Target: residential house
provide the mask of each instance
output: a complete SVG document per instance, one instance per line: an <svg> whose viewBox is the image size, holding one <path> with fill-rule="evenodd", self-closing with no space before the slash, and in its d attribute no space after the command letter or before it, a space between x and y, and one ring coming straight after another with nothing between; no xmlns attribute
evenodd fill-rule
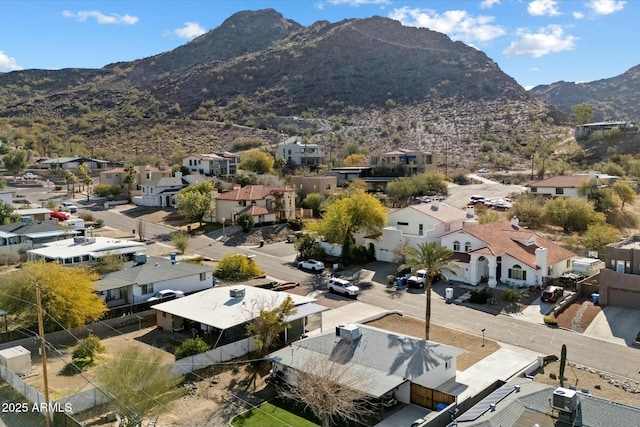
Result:
<svg viewBox="0 0 640 427"><path fill-rule="evenodd" d="M141 185L141 195L132 199L133 203L140 206L159 207L177 207L177 202L176 197L179 191L189 185L208 181L211 179L203 175L193 174L183 176L181 172L176 172L174 177L163 177L150 181L146 184Z"/></svg>
<svg viewBox="0 0 640 427"><path fill-rule="evenodd" d="M29 261L35 261L42 260L46 262L56 262L60 264L72 266L91 263L104 256L111 255L120 255L132 257L134 253L142 253L146 251L146 243L122 239L118 239L103 237L89 237L83 236L46 243L40 248L28 250L27 257Z"/></svg>
<svg viewBox="0 0 640 427"><path fill-rule="evenodd" d="M109 308L124 305L142 303L159 291L168 289L181 291L187 294L213 287L212 276L212 267L184 262L179 262L174 259L170 259L158 257L148 257L143 253L133 255L133 260L126 262L121 270L103 275L99 280L94 283L94 289L106 303Z"/></svg>
<svg viewBox="0 0 640 427"><path fill-rule="evenodd" d="M335 194L337 191L337 176L307 176L295 175L291 177L291 183L292 187L306 195L313 193L318 193L327 196Z"/></svg>
<svg viewBox="0 0 640 427"><path fill-rule="evenodd" d="M106 169L113 167L114 164L110 161L77 156L72 157L61 157L48 159L40 161L39 164L47 167L53 170L66 170L75 171L79 165L86 164L91 171Z"/></svg>
<svg viewBox="0 0 640 427"><path fill-rule="evenodd" d="M557 278L572 270L572 260L576 255L572 252L541 236L534 232L519 226L517 218L513 217L512 221L500 221L464 228L441 237L441 246L451 249L454 253L453 259L460 267L450 279L461 281L473 285L485 282L491 287L495 287L499 282L518 287L531 286L542 286L549 279Z"/></svg>
<svg viewBox="0 0 640 427"><path fill-rule="evenodd" d="M337 185L341 187L350 182L354 180L363 180L372 177L372 167L368 166L363 166L361 167L355 166L353 167L339 167L333 168L324 175L329 176L335 176L337 180Z"/></svg>
<svg viewBox="0 0 640 427"><path fill-rule="evenodd" d="M474 224L474 207L468 207L466 211L436 200L429 203L422 203L408 206L404 208L390 210L387 219L387 226L383 228L381 236L376 239L367 239L364 244L373 243L375 248L376 259L380 261L393 262L402 262L402 251L407 247L416 247L420 244L428 242L437 242L440 237L448 233L462 229L465 224Z"/></svg>
<svg viewBox="0 0 640 427"><path fill-rule="evenodd" d="M295 219L295 189L287 186L277 186L249 185L244 187L239 188L219 194L215 197L216 213L217 221L221 222L225 221L235 222L236 217L241 214L246 213L251 214L254 218L256 224L268 222L273 222L284 219Z"/></svg>
<svg viewBox="0 0 640 427"><path fill-rule="evenodd" d="M343 372L344 383L374 399L381 399L385 396L392 395L401 403L417 405L434 410L441 403L448 405L456 401L456 397L468 387L456 382L456 359L464 350L435 342L395 333L362 324L344 324L331 331L294 341L287 347L269 354L266 358L273 363L275 372L281 372L294 387L296 382L296 372L307 372L316 373L318 366L325 366L328 372L334 364ZM357 376L357 380L348 377L352 375ZM333 381L341 381L341 377Z"/></svg>
<svg viewBox="0 0 640 427"><path fill-rule="evenodd" d="M605 268L600 270L599 289L599 304L607 306L615 306L640 310L640 235L635 235L615 243L608 245L605 249Z"/></svg>
<svg viewBox="0 0 640 427"><path fill-rule="evenodd" d="M219 152L207 154L191 154L182 160L182 164L190 173L194 173L211 176L227 176L236 174L240 164L240 154L225 152Z"/></svg>
<svg viewBox="0 0 640 427"><path fill-rule="evenodd" d="M618 179L618 177L592 171L588 174L566 175L561 175L533 182L527 184L530 193L543 195L552 197L561 196L575 198L579 198L578 189L584 184L592 180L597 179L602 185L606 185Z"/></svg>
<svg viewBox="0 0 640 427"><path fill-rule="evenodd" d="M15 253L20 253L32 249L41 247L45 244L63 238L67 238L76 234L80 234L80 231L71 229L70 227L61 226L57 220L35 221L24 217L22 221L9 224L0 225L0 254Z"/></svg>
<svg viewBox="0 0 640 427"><path fill-rule="evenodd" d="M401 149L387 152L373 152L370 156L370 164L374 169L382 172L386 175L397 176L404 176L413 175L421 173L430 173L436 171L436 161L435 157L432 153L415 150ZM380 176L380 173L375 174Z"/></svg>
<svg viewBox="0 0 640 427"><path fill-rule="evenodd" d="M288 165L295 166L302 166L317 167L323 163L324 155L324 150L322 146L314 143L305 144L298 140L297 137L292 137L277 145L276 159L284 159Z"/></svg>
<svg viewBox="0 0 640 427"><path fill-rule="evenodd" d="M281 340L286 343L299 338L306 333L307 317L320 313L328 308L313 303L314 298L242 285L236 285L229 287L212 288L177 299L151 306L156 311L158 327L164 330L178 332L187 332L190 336L199 335L215 349L233 343L238 343L248 349L253 338L247 338L246 328L248 323L259 315L261 309L275 309L288 297L292 297L296 312L287 318L291 328L282 332Z"/></svg>
<svg viewBox="0 0 640 427"><path fill-rule="evenodd" d="M640 425L640 408L629 406L591 395L588 389L557 387L533 381L524 381L520 378L514 378L470 407L466 405L459 406L463 411L453 411L452 424L461 427L486 427L551 426L561 427L582 426L597 427L630 426ZM416 425L420 427L443 425L434 420Z"/></svg>
<svg viewBox="0 0 640 427"><path fill-rule="evenodd" d="M148 185L152 182L157 181L162 178L171 177L172 172L169 167L160 168L148 165L136 165L134 182L130 184L126 182L128 175L124 167L117 167L102 171L99 176L100 184L115 186L119 186L123 190L123 194L127 194L131 187L131 197L141 196L141 186Z"/></svg>
<svg viewBox="0 0 640 427"><path fill-rule="evenodd" d="M588 139L592 133L599 132L603 135L608 131L615 129L621 132L638 132L638 127L636 123L629 121L608 121L604 122L587 123L576 126L574 133L575 139L578 140Z"/></svg>

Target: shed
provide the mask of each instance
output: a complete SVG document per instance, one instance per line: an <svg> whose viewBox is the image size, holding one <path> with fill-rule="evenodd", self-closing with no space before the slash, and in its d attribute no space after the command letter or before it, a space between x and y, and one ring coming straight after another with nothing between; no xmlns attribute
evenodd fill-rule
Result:
<svg viewBox="0 0 640 427"><path fill-rule="evenodd" d="M7 349L0 350L0 364L1 364L11 371L17 374L24 374L28 373L32 370L31 363L31 352L22 346L15 346Z"/></svg>

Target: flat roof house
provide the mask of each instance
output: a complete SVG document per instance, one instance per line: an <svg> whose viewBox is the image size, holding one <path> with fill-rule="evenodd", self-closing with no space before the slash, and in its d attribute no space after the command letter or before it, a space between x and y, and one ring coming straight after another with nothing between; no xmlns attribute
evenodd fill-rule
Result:
<svg viewBox="0 0 640 427"><path fill-rule="evenodd" d="M83 236L46 243L40 248L27 251L27 257L29 261L43 260L46 262L57 262L64 265L72 265L90 263L101 257L114 254L131 256L135 253L139 253L146 252L146 244L143 242L139 242L128 240L103 237L89 237Z"/></svg>

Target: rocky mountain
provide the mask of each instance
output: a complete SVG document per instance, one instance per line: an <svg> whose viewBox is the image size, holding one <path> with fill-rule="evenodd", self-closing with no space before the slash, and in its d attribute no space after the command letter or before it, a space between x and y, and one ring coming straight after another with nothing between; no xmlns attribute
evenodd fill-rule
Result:
<svg viewBox="0 0 640 427"><path fill-rule="evenodd" d="M549 85L540 85L531 89L530 93L538 98L547 102L570 114L573 106L582 103L588 103L594 106L595 113L594 121L611 120L620 121L629 120L637 122L640 117L640 105L637 101L640 90L640 64L618 76L591 82L581 83L559 81Z"/></svg>
<svg viewBox="0 0 640 427"><path fill-rule="evenodd" d="M364 149L419 148L458 157L460 166L487 161L506 167L520 160L521 149L535 139L555 139L568 132L567 115L535 98L504 72L484 53L431 30L406 27L388 18L349 19L334 24L321 21L305 28L271 9L237 13L213 30L176 49L136 61L111 64L99 70L71 69L53 71L29 70L0 74L0 141L32 149L36 154L49 156L88 153L114 159L125 159L137 154L165 158L185 152L233 149L235 144L257 141L278 142L283 134L303 134L338 153L351 142Z"/></svg>

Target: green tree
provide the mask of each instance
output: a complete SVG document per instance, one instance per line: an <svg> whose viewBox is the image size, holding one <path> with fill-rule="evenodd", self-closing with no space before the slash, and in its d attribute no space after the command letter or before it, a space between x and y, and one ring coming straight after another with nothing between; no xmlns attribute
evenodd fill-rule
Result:
<svg viewBox="0 0 640 427"><path fill-rule="evenodd" d="M352 154L348 156L343 160L343 165L346 166L362 166L365 164L366 160L366 156L363 154Z"/></svg>
<svg viewBox="0 0 640 427"><path fill-rule="evenodd" d="M586 231L590 224L601 223L606 222L604 214L595 212L593 206L587 201L583 199L577 199L566 197L555 197L546 204L544 211L544 217L547 223L561 227L565 233Z"/></svg>
<svg viewBox="0 0 640 427"><path fill-rule="evenodd" d="M86 185L88 186L92 182L91 173L90 169L86 163L83 163L78 166L76 170L76 174L79 180L79 181L82 185L84 191L84 186ZM87 195L89 192L88 187L87 189Z"/></svg>
<svg viewBox="0 0 640 427"><path fill-rule="evenodd" d="M6 169L12 173L14 177L20 174L27 167L28 163L28 156L26 151L22 150L11 150L3 156L2 160L4 165Z"/></svg>
<svg viewBox="0 0 640 427"><path fill-rule="evenodd" d="M109 254L104 256L97 259L94 266L94 270L97 274L101 275L108 274L108 273L122 270L124 263L124 259L122 255L118 254Z"/></svg>
<svg viewBox="0 0 640 427"><path fill-rule="evenodd" d="M451 260L453 253L449 248L443 247L439 247L433 242L421 243L416 247L407 247L404 251L405 263L399 269L411 268L414 272L420 269L425 269L427 273L424 286L425 286L426 303L425 314L425 339L429 340L431 309L431 286L434 278L440 275L446 279L448 274L461 267Z"/></svg>
<svg viewBox="0 0 640 427"><path fill-rule="evenodd" d="M182 396L184 391L178 385L183 381L182 377L173 376L171 366L162 363L162 355L156 352L148 353L135 346L130 346L123 350L113 359L102 364L97 374L97 382L113 397L113 401L118 407L118 411L124 419L120 424L121 427L134 427L142 425L142 421L157 410L166 410L166 405Z"/></svg>
<svg viewBox="0 0 640 427"><path fill-rule="evenodd" d="M593 119L594 113L594 107L590 104L586 103L582 103L574 106L572 110L576 118L576 124L583 124L587 123Z"/></svg>
<svg viewBox="0 0 640 427"><path fill-rule="evenodd" d="M137 174L138 172L134 164L129 163L125 165L124 171L126 175L124 179L124 183L127 184L127 196L130 201L131 199L133 187L137 179Z"/></svg>
<svg viewBox="0 0 640 427"><path fill-rule="evenodd" d="M621 203L621 210L624 210L625 203L634 203L637 196L636 192L625 182L619 181L613 184L612 189L613 193L620 199Z"/></svg>
<svg viewBox="0 0 640 427"><path fill-rule="evenodd" d="M270 173L273 168L275 159L270 154L255 148L246 152L241 155L241 161L240 168L244 170L253 172L259 174L263 174Z"/></svg>
<svg viewBox="0 0 640 427"><path fill-rule="evenodd" d="M327 240L332 243L344 244L347 239L352 239L354 233L362 230L371 233L378 233L386 223L387 214L386 209L378 199L360 189L357 189L341 197L340 197L327 204L323 218L312 226Z"/></svg>
<svg viewBox="0 0 640 427"><path fill-rule="evenodd" d="M306 196L302 202L302 206L307 209L312 209L314 217L318 217L323 202L324 200L323 196L319 193L311 193Z"/></svg>
<svg viewBox="0 0 640 427"><path fill-rule="evenodd" d="M525 193L518 196L510 212L511 214L519 219L519 223L527 226L532 229L537 229L541 227L543 223L544 207L546 203L546 199L542 196L529 193Z"/></svg>
<svg viewBox="0 0 640 427"><path fill-rule="evenodd" d="M185 217L188 221L192 222L197 221L202 224L204 216L211 212L212 201L211 192L213 190L213 186L211 182L202 182L204 183L193 184L179 191L176 198L177 200L177 208Z"/></svg>
<svg viewBox="0 0 640 427"><path fill-rule="evenodd" d="M254 218L251 214L247 213L243 213L239 215L238 214L235 221L237 225L241 227L243 231L243 232L248 233L253 227L255 223L255 219Z"/></svg>
<svg viewBox="0 0 640 427"><path fill-rule="evenodd" d="M170 237L172 242L182 255L188 246L191 238L187 232L181 231L171 233Z"/></svg>
<svg viewBox="0 0 640 427"><path fill-rule="evenodd" d="M40 285L42 306L48 315L43 318L45 329L49 331L54 330L61 326L68 329L81 326L99 319L107 309L105 304L94 291L94 283L98 278L95 273L91 273L81 268L69 268L55 263L33 262L28 262L20 269L9 274L4 277L4 284L0 291L0 307L31 324L37 323L35 308L36 302L35 284Z"/></svg>
<svg viewBox="0 0 640 427"><path fill-rule="evenodd" d="M0 200L0 225L20 221L20 215L15 212L14 207L10 204Z"/></svg>
<svg viewBox="0 0 640 427"><path fill-rule="evenodd" d="M279 335L282 331L291 327L290 323L286 319L290 316L296 313L295 305L293 299L288 295L286 299L276 306L274 301L258 300L254 300L248 312L248 316L251 320L247 323L246 331L248 336L253 336L256 344L256 349L263 357L277 344ZM255 313L260 313L256 316L255 317Z"/></svg>
<svg viewBox="0 0 640 427"><path fill-rule="evenodd" d="M613 243L619 239L619 232L613 227L604 223L590 224L582 237L582 242L587 249L597 251L600 257L604 255L605 247L609 244Z"/></svg>
<svg viewBox="0 0 640 427"><path fill-rule="evenodd" d="M616 207L615 201L613 199L612 193L611 189L607 188L597 179L592 179L580 185L577 189L577 194L581 197L586 197L588 200L593 202L595 211L605 213L609 212Z"/></svg>
<svg viewBox="0 0 640 427"><path fill-rule="evenodd" d="M257 277L263 275L264 273L253 259L241 254L227 254L222 258L218 264L216 272L216 277L232 281L238 281L256 278Z"/></svg>
<svg viewBox="0 0 640 427"><path fill-rule="evenodd" d="M299 259L316 258L321 258L326 255L324 250L317 241L315 237L311 234L306 233L301 236L294 239L294 244L299 254Z"/></svg>
<svg viewBox="0 0 640 427"><path fill-rule="evenodd" d="M70 170L68 170L68 169L64 171L64 177L67 187L67 192L71 194L71 198L75 196L75 186L79 181L78 177ZM71 189L70 187L71 184Z"/></svg>
<svg viewBox="0 0 640 427"><path fill-rule="evenodd" d="M200 337L185 339L176 349L174 354L176 360L177 360L194 355L206 352L210 349L210 346Z"/></svg>
<svg viewBox="0 0 640 427"><path fill-rule="evenodd" d="M75 348L72 353L72 360L81 359L89 359L90 362L93 362L95 358L98 353L102 353L106 351L106 347L101 343L100 338L95 335L90 334L87 338L80 340Z"/></svg>

